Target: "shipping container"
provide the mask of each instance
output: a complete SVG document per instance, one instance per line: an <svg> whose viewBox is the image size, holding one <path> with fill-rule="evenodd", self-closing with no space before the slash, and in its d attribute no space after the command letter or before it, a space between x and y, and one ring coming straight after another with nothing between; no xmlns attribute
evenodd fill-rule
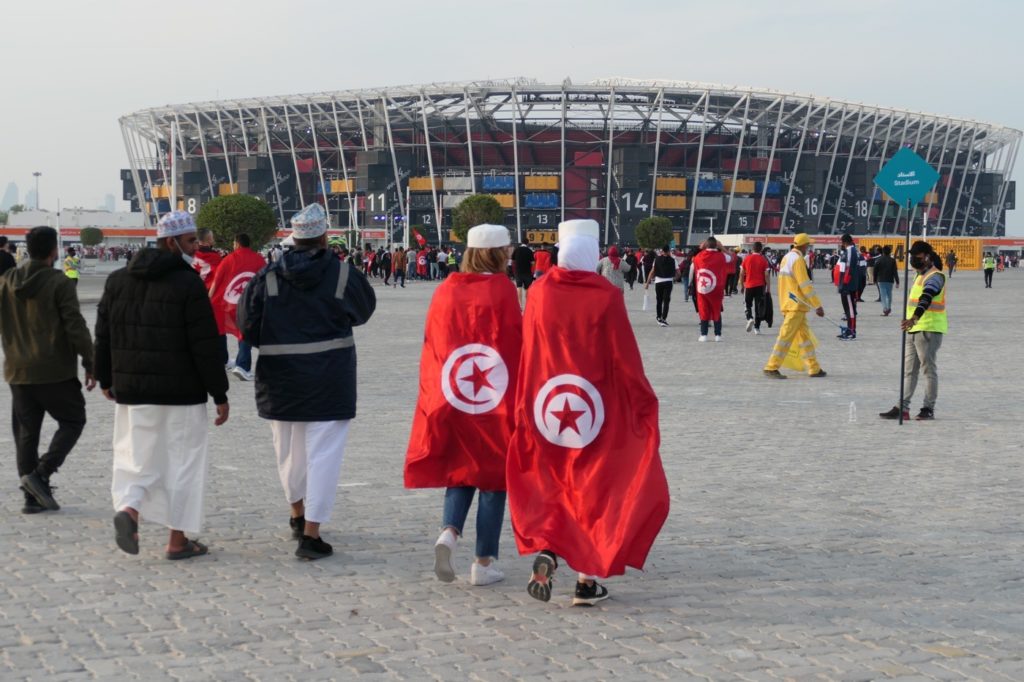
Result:
<svg viewBox="0 0 1024 682"><path fill-rule="evenodd" d="M673 192L685 192L687 189L687 182L686 178L680 177L658 177L656 183L656 191Z"/></svg>
<svg viewBox="0 0 1024 682"><path fill-rule="evenodd" d="M515 177L511 175L483 175L481 184L483 191L512 191L516 188Z"/></svg>
<svg viewBox="0 0 1024 682"><path fill-rule="evenodd" d="M472 179L468 176L451 176L443 178L443 189L447 191L472 191L473 187Z"/></svg>
<svg viewBox="0 0 1024 682"><path fill-rule="evenodd" d="M766 157L754 157L749 159L749 170L753 171L766 172L769 168L769 159ZM781 172L781 158L774 158L771 163L771 172Z"/></svg>
<svg viewBox="0 0 1024 682"><path fill-rule="evenodd" d="M755 183L753 180L737 179L734 184L730 178L723 181L723 191L727 193L734 190L735 193L740 194L752 194L755 190Z"/></svg>
<svg viewBox="0 0 1024 682"><path fill-rule="evenodd" d="M524 188L529 191L548 190L558 190L560 178L556 175L533 175L524 177Z"/></svg>
<svg viewBox="0 0 1024 682"><path fill-rule="evenodd" d="M515 194L493 194L494 197L503 208L515 208ZM511 177L510 175L505 177Z"/></svg>
<svg viewBox="0 0 1024 682"><path fill-rule="evenodd" d="M218 187L218 196L222 196L238 194L238 183L221 183Z"/></svg>
<svg viewBox="0 0 1024 682"><path fill-rule="evenodd" d="M661 194L656 197L655 202L655 209L660 210L670 211L677 210L685 210L687 207L687 196L680 194Z"/></svg>
<svg viewBox="0 0 1024 682"><path fill-rule="evenodd" d="M697 191L700 193L720 193L724 191L724 184L722 180L702 178L698 180L697 187Z"/></svg>
<svg viewBox="0 0 1024 682"><path fill-rule="evenodd" d="M781 183L778 181L769 181L767 184L767 190L766 194L769 196L777 196L781 194ZM755 194L761 194L764 188L764 181L758 180L755 185Z"/></svg>
<svg viewBox="0 0 1024 682"><path fill-rule="evenodd" d="M445 209L451 209L456 207L471 195L467 194L446 194L442 196L442 207Z"/></svg>
<svg viewBox="0 0 1024 682"><path fill-rule="evenodd" d="M762 210L766 212L781 212L781 198L766 198L763 203L763 207Z"/></svg>
<svg viewBox="0 0 1024 682"><path fill-rule="evenodd" d="M695 210L723 210L723 197L717 197L697 196L695 204Z"/></svg>
<svg viewBox="0 0 1024 682"><path fill-rule="evenodd" d="M421 177L410 177L408 187L411 192L430 192L433 190L439 190L443 188L442 178L437 177L433 178L426 176Z"/></svg>
<svg viewBox="0 0 1024 682"><path fill-rule="evenodd" d="M526 208L542 209L557 208L560 204L560 196L556 193L527 193L525 203Z"/></svg>
<svg viewBox="0 0 1024 682"><path fill-rule="evenodd" d="M760 223L760 230L767 232L778 232L781 228L781 216L773 215L762 215Z"/></svg>
<svg viewBox="0 0 1024 682"><path fill-rule="evenodd" d="M731 202L731 209L734 211L755 211L755 201L753 197L744 197L734 196Z"/></svg>

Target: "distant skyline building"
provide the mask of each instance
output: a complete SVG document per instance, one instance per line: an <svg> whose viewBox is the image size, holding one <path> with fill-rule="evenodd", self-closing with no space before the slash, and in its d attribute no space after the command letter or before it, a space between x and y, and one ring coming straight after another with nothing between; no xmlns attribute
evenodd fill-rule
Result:
<svg viewBox="0 0 1024 682"><path fill-rule="evenodd" d="M114 213L116 207L114 194L109 193L105 195L104 200L102 204L102 208L108 212Z"/></svg>
<svg viewBox="0 0 1024 682"><path fill-rule="evenodd" d="M2 197L0 200L0 210L7 211L12 206L19 203L19 192L17 184L13 181L8 183Z"/></svg>
<svg viewBox="0 0 1024 682"><path fill-rule="evenodd" d="M36 191L33 189L27 191L24 199L23 204L27 209L36 209Z"/></svg>

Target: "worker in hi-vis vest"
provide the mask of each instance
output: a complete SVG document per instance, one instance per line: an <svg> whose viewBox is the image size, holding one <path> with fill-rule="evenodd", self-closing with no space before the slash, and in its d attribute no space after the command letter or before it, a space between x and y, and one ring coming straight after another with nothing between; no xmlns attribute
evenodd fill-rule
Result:
<svg viewBox="0 0 1024 682"><path fill-rule="evenodd" d="M74 247L68 247L67 251L67 255L63 261L63 270L65 275L74 282L77 288L80 272L80 259L76 256L76 251Z"/></svg>
<svg viewBox="0 0 1024 682"><path fill-rule="evenodd" d="M903 419L908 419L911 400L917 385L919 373L925 377L925 392L923 404L916 420L932 420L938 391L937 353L948 330L946 285L947 279L942 270L942 259L926 241L916 241L910 249L910 265L918 273L910 289L905 318L901 323L902 329L906 331L906 352L904 368L904 397L901 405L879 415L886 419L899 419L901 410Z"/></svg>
<svg viewBox="0 0 1024 682"><path fill-rule="evenodd" d="M982 261L984 273L985 288L991 288L992 284L993 274L996 268L996 258L990 253L986 253Z"/></svg>

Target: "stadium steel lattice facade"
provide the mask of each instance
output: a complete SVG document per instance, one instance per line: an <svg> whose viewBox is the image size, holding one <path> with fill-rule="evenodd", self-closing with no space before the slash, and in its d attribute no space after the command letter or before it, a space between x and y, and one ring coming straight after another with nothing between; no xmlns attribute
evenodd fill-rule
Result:
<svg viewBox="0 0 1024 682"><path fill-rule="evenodd" d="M608 80L555 84L519 79L398 87L176 105L138 111L120 120L131 168L123 171L124 198L153 221L173 204L193 212L212 196L238 192L262 197L272 205L283 223L304 204L324 202L336 227L379 235L385 223L400 226L405 219L435 240L446 240L452 208L472 192L493 194L506 209L506 224L521 235L554 228L561 219L590 216L603 225L607 242L632 242L636 222L650 215L666 215L689 242L697 234L783 232L889 234L905 231L909 212L875 189L871 179L900 147L912 147L942 174L937 186L913 212L915 226L926 220L931 234L999 236L1005 231L1005 210L1014 208L1015 184L1009 181L1023 133L1001 125L784 92L674 81Z"/></svg>

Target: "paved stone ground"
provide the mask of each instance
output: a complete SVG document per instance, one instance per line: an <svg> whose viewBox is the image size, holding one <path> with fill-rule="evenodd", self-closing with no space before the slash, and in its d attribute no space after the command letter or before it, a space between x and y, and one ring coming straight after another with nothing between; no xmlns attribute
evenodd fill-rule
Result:
<svg viewBox="0 0 1024 682"><path fill-rule="evenodd" d="M8 430L0 432L7 459L1 470L0 677L5 680L158 679L189 680L441 679L904 680L1024 680L1024 477L1021 467L1020 301L1024 272L998 274L993 290L983 289L981 273L956 274L950 292L952 331L940 352L941 390L935 422L897 425L874 416L894 404L899 351L897 322L864 303L857 342L840 343L824 321L814 320L827 380L769 381L760 375L774 337L744 334L738 299L727 299L725 343L697 344L696 318L677 290L668 330L640 311L641 293L628 293L628 303L651 381L661 400L662 452L672 491L672 513L650 557L647 570L609 581L612 599L591 610L570 608L571 577L563 575L552 603L540 604L525 594L530 559L517 557L507 522L502 544L507 581L485 589L467 586L473 532L458 553L460 579L446 586L432 575L432 544L440 522L441 491L403 491L400 472L415 398L419 339L432 285L415 282L404 290L378 288L378 314L357 336L360 361L360 415L351 432L335 520L324 532L338 552L334 558L306 564L294 558L267 425L255 416L251 385L232 379L230 423L211 435L211 475L207 492L209 556L186 562L163 561L164 529L144 524L139 557L120 554L113 543L109 492L112 409L97 392L88 396L89 426L57 479L61 512L22 517ZM80 287L91 325L102 277L91 274ZM838 296L825 286L826 311L839 318ZM9 393L2 391L0 415L8 410Z"/></svg>

